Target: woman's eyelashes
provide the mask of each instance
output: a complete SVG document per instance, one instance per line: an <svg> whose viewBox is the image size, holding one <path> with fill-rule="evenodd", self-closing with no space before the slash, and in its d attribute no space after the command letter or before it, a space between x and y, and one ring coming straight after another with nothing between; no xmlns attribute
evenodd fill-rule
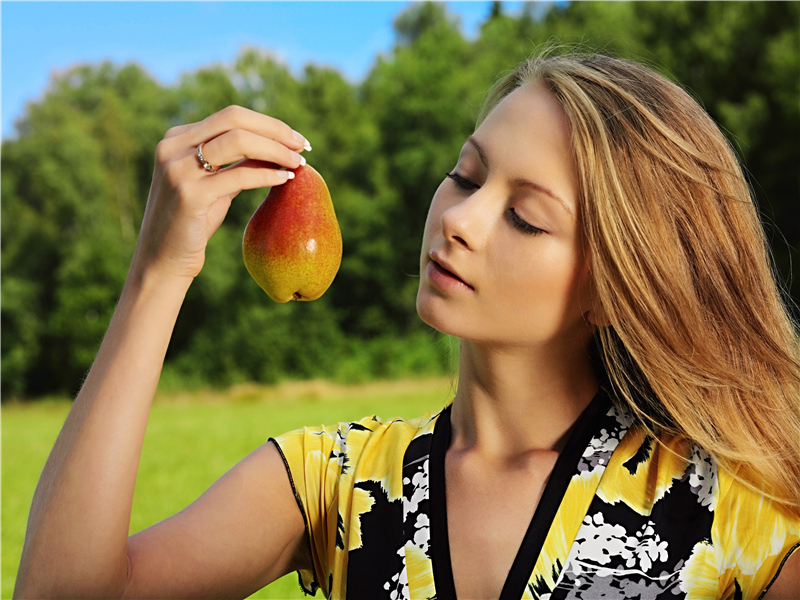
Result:
<svg viewBox="0 0 800 600"><path fill-rule="evenodd" d="M532 225L520 218L512 207L506 210L506 215L512 226L526 234L535 235L545 232L543 230Z"/></svg>
<svg viewBox="0 0 800 600"><path fill-rule="evenodd" d="M532 235L536 235L545 231L528 223L518 216L513 207L506 210L506 216L512 226L516 229L526 234ZM459 187L464 190L475 190L480 188L479 185L453 171L445 174Z"/></svg>
<svg viewBox="0 0 800 600"><path fill-rule="evenodd" d="M479 188L479 185L463 177L454 171L452 172L446 173L446 177L450 178L460 188L466 190L474 190Z"/></svg>

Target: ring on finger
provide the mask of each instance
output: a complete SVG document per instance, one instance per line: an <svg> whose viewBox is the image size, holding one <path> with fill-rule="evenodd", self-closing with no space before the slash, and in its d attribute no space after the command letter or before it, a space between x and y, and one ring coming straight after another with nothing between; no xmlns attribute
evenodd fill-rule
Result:
<svg viewBox="0 0 800 600"><path fill-rule="evenodd" d="M218 171L218 169L214 167L207 161L203 155L202 150L203 142L197 146L196 153L202 167L207 171L214 173Z"/></svg>

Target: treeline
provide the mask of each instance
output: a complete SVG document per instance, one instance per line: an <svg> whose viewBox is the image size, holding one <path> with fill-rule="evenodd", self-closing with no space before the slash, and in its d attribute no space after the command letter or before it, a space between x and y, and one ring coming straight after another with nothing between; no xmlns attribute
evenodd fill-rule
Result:
<svg viewBox="0 0 800 600"><path fill-rule="evenodd" d="M444 4L413 4L395 20L396 44L389 54L378 57L364 81L354 86L333 69L310 65L297 77L265 49L244 48L233 65L213 65L185 75L175 87L163 87L138 65L105 63L78 66L53 78L43 99L30 105L17 125L17 136L2 145L2 397L33 397L50 393L74 393L92 361L117 300L134 249L151 179L155 146L169 126L198 120L229 104L239 104L283 119L310 139L315 149L307 157L329 182L344 238L344 260L333 287L318 302L277 305L248 276L241 258L241 233L266 190L241 193L209 247L205 268L189 292L170 345L164 376L173 385L271 382L283 378L328 377L346 381L447 371L449 342L422 324L414 311L421 234L430 198L471 131L484 93L497 76L547 42L573 44L646 61L689 88L717 120L742 157L766 220L780 278L799 300L800 194L800 7L798 3L726 2L612 3L575 2L565 6L533 3L519 16L508 16L496 2L475 40L466 39Z"/></svg>

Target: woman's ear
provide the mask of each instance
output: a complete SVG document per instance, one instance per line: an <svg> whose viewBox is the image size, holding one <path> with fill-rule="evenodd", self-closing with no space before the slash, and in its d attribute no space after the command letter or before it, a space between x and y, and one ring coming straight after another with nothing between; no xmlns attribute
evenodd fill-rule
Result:
<svg viewBox="0 0 800 600"><path fill-rule="evenodd" d="M597 327L606 327L611 325L610 321L599 299L595 297L592 302L592 308L585 313L585 317L588 322Z"/></svg>
<svg viewBox="0 0 800 600"><path fill-rule="evenodd" d="M589 310L584 313L585 321L596 327L606 327L611 325L610 321L600 299L596 284L592 275L590 266L592 261L590 248L586 245L586 267L589 274L589 282L588 293L590 305Z"/></svg>

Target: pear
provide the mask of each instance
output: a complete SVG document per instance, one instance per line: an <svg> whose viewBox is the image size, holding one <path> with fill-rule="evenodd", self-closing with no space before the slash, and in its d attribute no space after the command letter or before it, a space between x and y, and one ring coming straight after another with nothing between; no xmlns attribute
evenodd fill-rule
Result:
<svg viewBox="0 0 800 600"><path fill-rule="evenodd" d="M329 191L323 177L313 168L307 164L294 170L295 178L271 189L246 226L243 238L243 258L247 270L269 297L280 303L296 300L310 301L319 298L330 286L341 264L342 252L342 237Z"/></svg>

